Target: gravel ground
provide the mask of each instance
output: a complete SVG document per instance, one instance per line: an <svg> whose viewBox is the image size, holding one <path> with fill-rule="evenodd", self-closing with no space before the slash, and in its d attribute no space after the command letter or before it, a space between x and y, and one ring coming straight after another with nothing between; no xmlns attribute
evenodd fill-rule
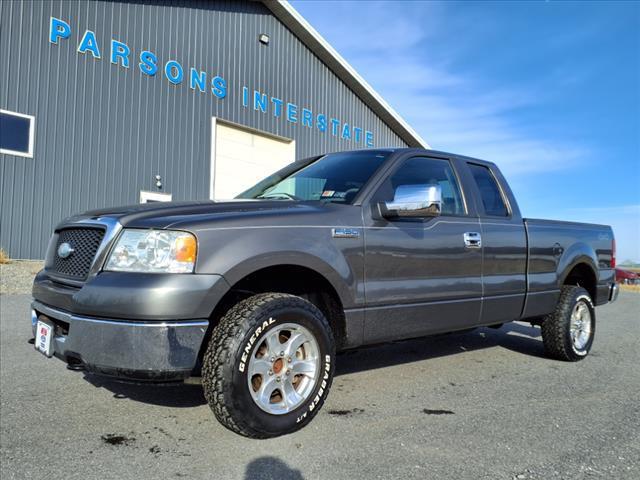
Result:
<svg viewBox="0 0 640 480"><path fill-rule="evenodd" d="M15 260L7 264L0 264L0 294L13 294L30 293L34 276L37 272L43 268L43 261Z"/></svg>
<svg viewBox="0 0 640 480"><path fill-rule="evenodd" d="M639 321L640 295L622 292L617 303L598 308L598 333L592 354L582 362L566 363L545 359L538 330L517 322L496 330L482 328L470 333L414 340L359 350L338 356L336 379L323 409L309 426L294 434L271 440L249 440L233 434L218 424L207 406L199 385L161 386L121 384L66 370L62 362L39 355L26 341L30 336L29 295L0 295L0 476L2 480L35 478L136 480L150 478L237 479L446 479L635 480L640 478L640 374Z"/></svg>

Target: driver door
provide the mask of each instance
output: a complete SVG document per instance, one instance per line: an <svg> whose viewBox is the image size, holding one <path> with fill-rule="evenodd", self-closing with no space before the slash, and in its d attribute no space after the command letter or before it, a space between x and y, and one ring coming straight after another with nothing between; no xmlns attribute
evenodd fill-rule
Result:
<svg viewBox="0 0 640 480"><path fill-rule="evenodd" d="M479 220L473 208L471 214L460 186L458 176L450 159L421 156L415 156L400 161L379 187L364 210L365 232L365 342L369 343L421 336L434 333L466 328L480 322L482 295L482 245L465 245L465 235L481 232ZM437 216L383 218L378 207L379 202L393 202L398 191L439 184L442 194L441 214Z"/></svg>

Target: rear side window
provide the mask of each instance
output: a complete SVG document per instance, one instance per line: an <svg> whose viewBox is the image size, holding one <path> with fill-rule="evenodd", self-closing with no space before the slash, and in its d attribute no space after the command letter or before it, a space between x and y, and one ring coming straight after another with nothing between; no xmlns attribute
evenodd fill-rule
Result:
<svg viewBox="0 0 640 480"><path fill-rule="evenodd" d="M456 177L450 163L446 160L423 157L415 157L407 160L383 183L373 199L377 201L390 201L394 199L396 189L400 186L411 185L440 185L442 193L442 215L465 215L465 208Z"/></svg>
<svg viewBox="0 0 640 480"><path fill-rule="evenodd" d="M508 216L509 213L496 180L490 170L485 166L474 164L468 164L480 193L486 214L492 216Z"/></svg>

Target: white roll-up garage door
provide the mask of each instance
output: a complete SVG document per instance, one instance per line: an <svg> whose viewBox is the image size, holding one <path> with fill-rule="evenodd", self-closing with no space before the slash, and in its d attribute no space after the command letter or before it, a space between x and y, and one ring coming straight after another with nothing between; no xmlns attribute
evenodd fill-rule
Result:
<svg viewBox="0 0 640 480"><path fill-rule="evenodd" d="M228 199L233 198L269 175L295 160L295 144L293 140L282 139L260 132L221 122L213 118L212 131L212 184L211 199Z"/></svg>

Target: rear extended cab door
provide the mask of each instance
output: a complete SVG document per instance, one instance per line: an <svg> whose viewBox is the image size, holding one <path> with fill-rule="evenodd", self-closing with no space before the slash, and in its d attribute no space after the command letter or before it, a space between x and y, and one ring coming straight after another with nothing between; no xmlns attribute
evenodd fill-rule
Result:
<svg viewBox="0 0 640 480"><path fill-rule="evenodd" d="M464 163L469 177L469 191L474 195L479 212L482 248L482 271L483 295L481 324L487 325L513 321L521 317L526 296L527 284L527 238L524 223L517 204L508 184L497 167L493 163L465 159Z"/></svg>
<svg viewBox="0 0 640 480"><path fill-rule="evenodd" d="M371 194L363 203L363 217L365 229L365 344L456 330L480 324L482 293L481 249L465 246L465 233L480 233L480 225L473 197L466 195L465 181L460 177L458 163L454 158L435 152L409 152L395 159L386 173L371 190ZM381 219L376 213L378 202L393 199L397 180L413 184L428 183L421 177L429 177L433 172L424 175L422 169L428 170L436 163L440 171L454 178L462 199L453 208L454 212L445 210L439 217ZM453 194L450 189L443 194L446 203ZM412 169L403 175L405 168Z"/></svg>

